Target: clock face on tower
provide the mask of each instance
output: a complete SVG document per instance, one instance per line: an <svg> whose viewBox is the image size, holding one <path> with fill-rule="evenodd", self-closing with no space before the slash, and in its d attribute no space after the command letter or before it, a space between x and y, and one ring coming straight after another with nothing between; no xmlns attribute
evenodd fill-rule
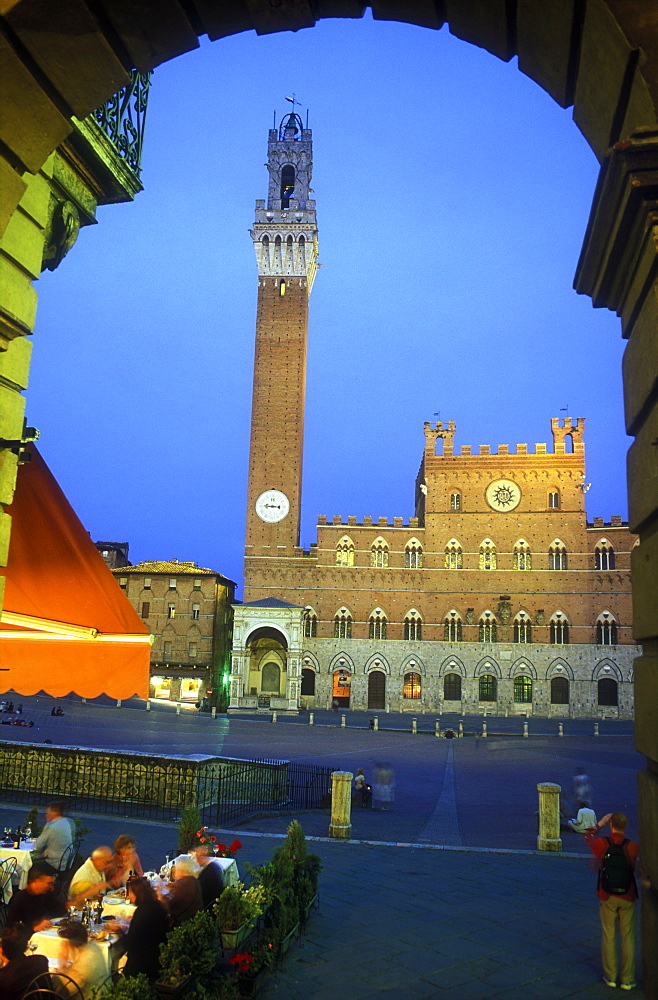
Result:
<svg viewBox="0 0 658 1000"><path fill-rule="evenodd" d="M284 519L289 511L290 505L288 499L284 493L278 490L267 490L258 497L255 504L256 513L264 522L271 523L275 523Z"/></svg>
<svg viewBox="0 0 658 1000"><path fill-rule="evenodd" d="M521 497L521 492L519 487L514 482L504 479L493 481L487 488L485 495L487 503L496 511L501 512L506 512L514 510L519 504Z"/></svg>

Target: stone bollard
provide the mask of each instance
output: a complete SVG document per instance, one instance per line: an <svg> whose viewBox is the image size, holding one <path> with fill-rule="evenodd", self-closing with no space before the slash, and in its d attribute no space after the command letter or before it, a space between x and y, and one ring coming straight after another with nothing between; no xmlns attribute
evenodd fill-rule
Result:
<svg viewBox="0 0 658 1000"><path fill-rule="evenodd" d="M81 703L84 704L86 704L87 700L85 697L82 697L81 699Z"/></svg>
<svg viewBox="0 0 658 1000"><path fill-rule="evenodd" d="M213 706L211 710L211 715L212 719L216 719L216 706Z"/></svg>
<svg viewBox="0 0 658 1000"><path fill-rule="evenodd" d="M344 771L332 772L331 815L329 830L329 836L334 838L347 839L351 838L351 797L353 773Z"/></svg>
<svg viewBox="0 0 658 1000"><path fill-rule="evenodd" d="M122 704L122 700L121 699L117 699L116 706L117 708L121 708Z"/></svg>
<svg viewBox="0 0 658 1000"><path fill-rule="evenodd" d="M314 725L314 713L310 712L309 715L309 725Z"/></svg>
<svg viewBox="0 0 658 1000"><path fill-rule="evenodd" d="M272 715L271 722L273 723L277 723L277 712L273 710Z"/></svg>
<svg viewBox="0 0 658 1000"><path fill-rule="evenodd" d="M435 723L435 734L436 738L441 736L440 725L440 720L436 720Z"/></svg>
<svg viewBox="0 0 658 1000"><path fill-rule="evenodd" d="M463 722L462 720L459 720L458 729L458 736L459 738L463 737L464 733L464 729Z"/></svg>
<svg viewBox="0 0 658 1000"><path fill-rule="evenodd" d="M558 726L558 734L559 738L564 736L563 723L559 723Z"/></svg>
<svg viewBox="0 0 658 1000"><path fill-rule="evenodd" d="M151 704L149 700L147 700L145 706L145 710L147 711L151 711Z"/></svg>
<svg viewBox="0 0 658 1000"><path fill-rule="evenodd" d="M346 716L343 712L343 714L341 714L341 728L345 728L346 726Z"/></svg>
<svg viewBox="0 0 658 1000"><path fill-rule="evenodd" d="M482 727L482 737L487 737L487 722L483 720Z"/></svg>
<svg viewBox="0 0 658 1000"><path fill-rule="evenodd" d="M412 734L417 734L417 718L413 717L415 718L412 718Z"/></svg>
<svg viewBox="0 0 658 1000"><path fill-rule="evenodd" d="M536 786L539 793L539 829L537 841L537 850L548 851L558 852L562 850L562 843L560 835L560 798L561 786L553 783L540 783Z"/></svg>
<svg viewBox="0 0 658 1000"><path fill-rule="evenodd" d="M528 737L529 733L528 732L528 722L524 722L523 727L523 737Z"/></svg>
<svg viewBox="0 0 658 1000"><path fill-rule="evenodd" d="M181 713L181 707L180 703L177 703L176 708L176 715L180 715Z"/></svg>
<svg viewBox="0 0 658 1000"><path fill-rule="evenodd" d="M379 726L378 722L378 718L376 715L373 720L373 729L374 731L378 731Z"/></svg>
<svg viewBox="0 0 658 1000"><path fill-rule="evenodd" d="M597 722L595 723L594 724L594 736L597 737L599 736L599 723Z"/></svg>

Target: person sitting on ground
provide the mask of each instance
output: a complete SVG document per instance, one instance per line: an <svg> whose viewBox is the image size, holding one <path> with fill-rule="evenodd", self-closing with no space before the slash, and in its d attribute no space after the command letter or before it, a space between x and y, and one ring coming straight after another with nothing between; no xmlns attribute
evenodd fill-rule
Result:
<svg viewBox="0 0 658 1000"><path fill-rule="evenodd" d="M28 986L38 977L44 976L40 984L43 988L50 988L51 982L48 973L49 967L47 957L40 955L24 955L31 932L22 922L11 922L6 924L0 937L0 996L5 1000L22 1000Z"/></svg>
<svg viewBox="0 0 658 1000"><path fill-rule="evenodd" d="M174 881L168 886L168 895L164 902L169 912L171 920L171 926L176 927L190 919L203 909L202 891L198 880L195 876L196 865L190 858L180 857L174 862Z"/></svg>
<svg viewBox="0 0 658 1000"><path fill-rule="evenodd" d="M129 835L119 835L114 844L114 854L106 872L106 877L112 886L125 886L131 877L143 877L143 869L136 851L136 839Z"/></svg>
<svg viewBox="0 0 658 1000"><path fill-rule="evenodd" d="M144 973L151 981L156 979L160 969L160 945L165 942L169 924L168 914L145 877L131 879L127 886L128 899L136 908L127 931L123 939L123 949L127 954L127 960L124 969L124 976L129 977ZM121 926L115 925L116 929L122 930Z"/></svg>
<svg viewBox="0 0 658 1000"><path fill-rule="evenodd" d="M108 972L105 958L101 949L95 941L90 941L85 927L78 921L66 921L59 926L57 932L62 941L61 958L68 964L63 971L77 983L85 1000L95 999L98 995L96 991L102 987L107 977Z"/></svg>
<svg viewBox="0 0 658 1000"><path fill-rule="evenodd" d="M597 820L595 812L583 802L577 802L577 814L575 818L569 819L562 822L562 826L571 830L576 833L584 834L592 827L596 826Z"/></svg>
<svg viewBox="0 0 658 1000"><path fill-rule="evenodd" d="M194 856L200 867L197 880L201 890L203 907L205 908L222 894L224 886L223 873L221 867L213 861L214 853L211 844L200 844L194 848Z"/></svg>
<svg viewBox="0 0 658 1000"><path fill-rule="evenodd" d="M113 851L108 847L102 846L95 849L82 866L77 870L73 876L69 890L69 900L78 906L86 900L99 895L107 890L110 884L104 877L104 873L109 869L113 856Z"/></svg>
<svg viewBox="0 0 658 1000"><path fill-rule="evenodd" d="M32 856L34 860L43 863L42 867L49 866L51 872L56 873L59 868L60 862L64 853L73 843L72 829L70 821L65 817L63 804L59 802L51 802L46 807L45 811L46 823L34 846Z"/></svg>
<svg viewBox="0 0 658 1000"><path fill-rule="evenodd" d="M68 915L67 907L54 893L55 877L47 870L34 865L28 874L28 880L26 888L14 894L8 906L7 916L9 921L21 921L29 930L30 934L50 927L52 918Z"/></svg>

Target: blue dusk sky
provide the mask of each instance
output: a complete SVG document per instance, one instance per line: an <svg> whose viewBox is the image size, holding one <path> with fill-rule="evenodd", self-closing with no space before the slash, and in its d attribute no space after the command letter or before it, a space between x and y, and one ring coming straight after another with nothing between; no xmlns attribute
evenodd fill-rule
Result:
<svg viewBox="0 0 658 1000"><path fill-rule="evenodd" d="M241 584L257 279L250 229L256 200L267 195L267 130L291 107L284 98L295 92L312 131L321 266L310 301L302 544L310 545L317 515L414 516L414 483L423 449L424 420L456 420L456 445L551 443L551 416L586 417L587 517L627 515L621 381L622 341L618 319L573 291L572 285L599 164L570 116L519 69L449 35L408 25L371 20L326 20L311 30L258 37L252 31L209 44L155 70L149 102L142 174L145 189L132 204L98 208L98 225L86 228L58 271L42 275L26 419L41 430L40 449L93 540L129 541L131 561L179 558L218 570Z"/></svg>

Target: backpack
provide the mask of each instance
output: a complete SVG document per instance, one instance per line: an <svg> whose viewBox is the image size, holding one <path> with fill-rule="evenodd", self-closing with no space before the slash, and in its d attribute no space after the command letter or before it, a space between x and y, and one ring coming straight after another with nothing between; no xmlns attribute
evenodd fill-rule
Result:
<svg viewBox="0 0 658 1000"><path fill-rule="evenodd" d="M633 867L624 848L629 842L626 837L619 845L615 843L611 837L606 838L608 846L601 862L599 873L598 888L611 895L625 895L634 883L634 876Z"/></svg>

